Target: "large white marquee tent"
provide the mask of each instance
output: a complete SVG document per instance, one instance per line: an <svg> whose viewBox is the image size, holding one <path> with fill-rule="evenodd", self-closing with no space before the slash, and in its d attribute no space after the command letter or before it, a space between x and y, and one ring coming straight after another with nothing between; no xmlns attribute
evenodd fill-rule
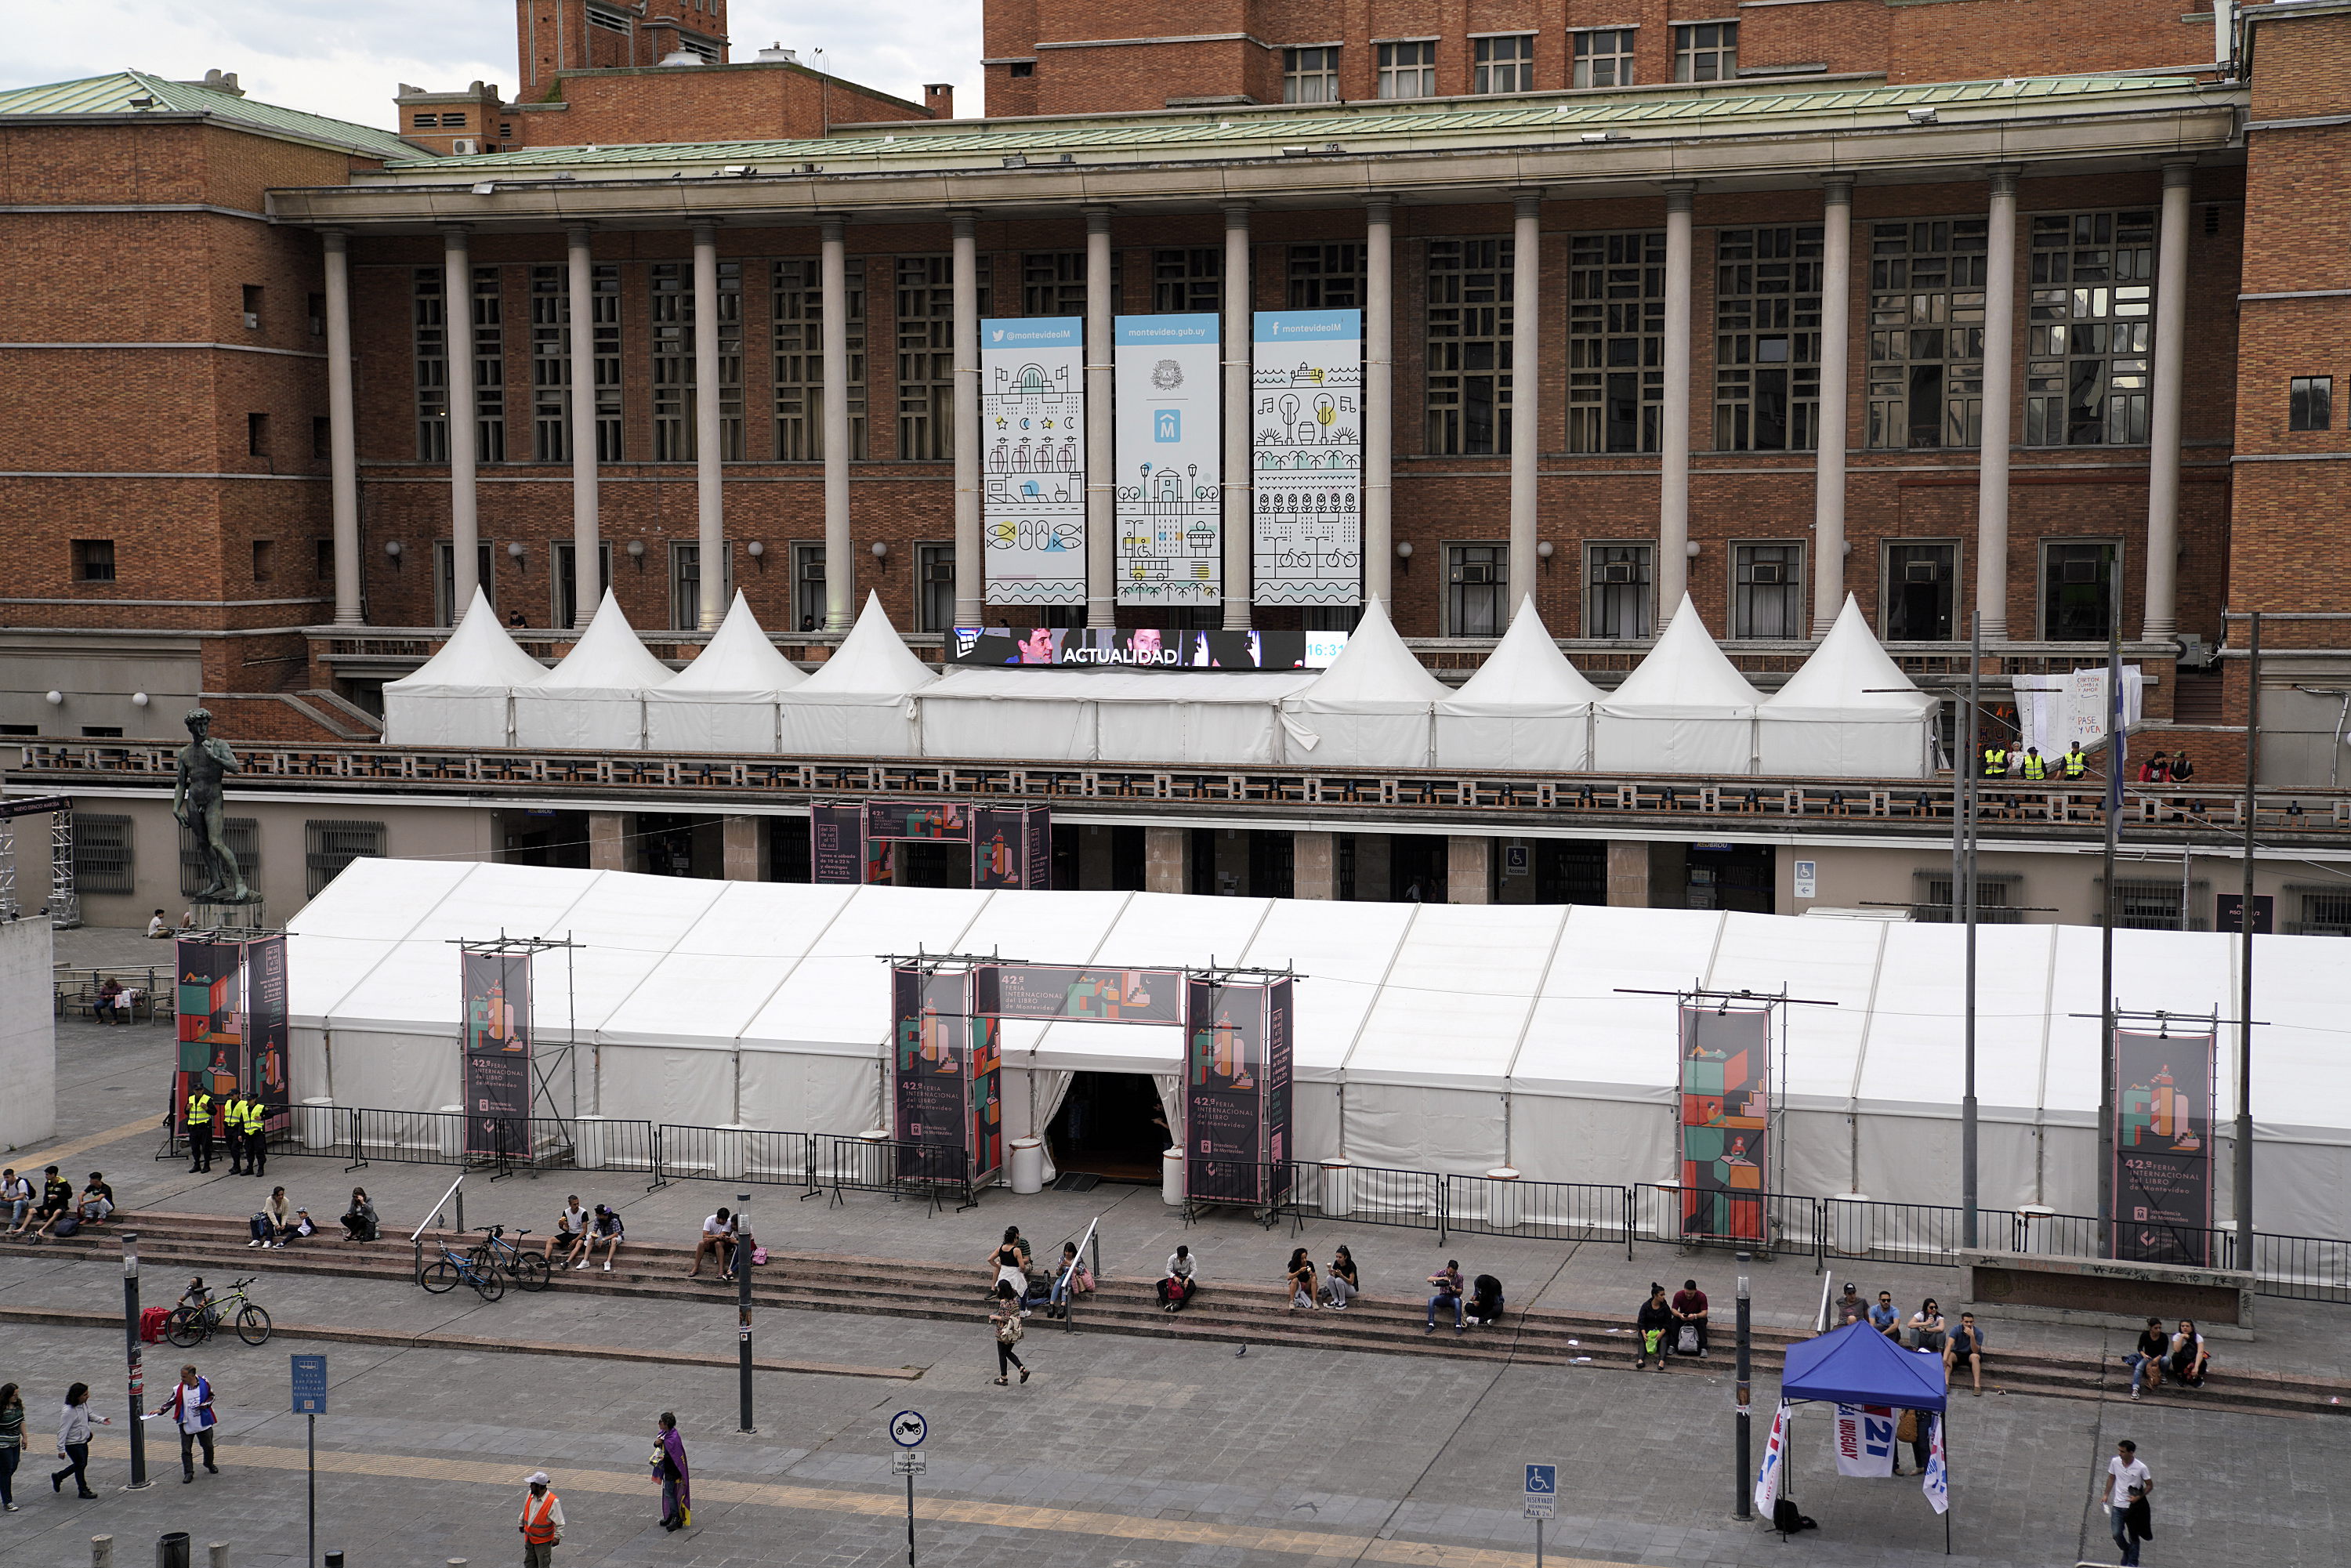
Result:
<svg viewBox="0 0 2351 1568"><path fill-rule="evenodd" d="M1749 988L1838 1003L1789 1010L1779 1091L1786 1133L1781 1189L1921 1204L1957 1201L1961 1066L1959 929L1945 925L1612 907L1363 904L1103 893L1002 892L718 882L467 862L359 860L293 921L290 963L297 1097L405 1111L434 1111L458 1099L458 938L566 936L582 946L538 960L536 1019L541 1041L578 1043L558 1087L565 1112L693 1124L856 1134L881 1122L889 998L884 953L998 951L1007 958L1126 966L1293 965L1300 975L1295 1136L1300 1157L1476 1175L1508 1163L1531 1179L1620 1183L1669 1180L1675 1168L1676 1029L1672 1000L1627 989ZM2094 1211L2098 933L2075 926L1982 927L1980 1071L1985 1204ZM2351 1232L2351 1077L2344 1074L2351 944L2321 937L2257 937L2256 1128L2262 1228L2328 1237ZM1180 1047L1173 1026L1007 1023L1008 1134L1044 1124L1076 1071L1150 1073L1172 1101ZM2116 935L2116 994L2128 1009L2233 1016L2238 942L2228 935L2125 931ZM2223 1029L2220 1206L2228 1212L2231 1030Z"/></svg>

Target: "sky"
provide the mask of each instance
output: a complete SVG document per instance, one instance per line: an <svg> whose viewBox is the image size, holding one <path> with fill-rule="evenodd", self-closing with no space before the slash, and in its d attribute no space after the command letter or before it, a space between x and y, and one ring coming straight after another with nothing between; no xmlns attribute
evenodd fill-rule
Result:
<svg viewBox="0 0 2351 1568"><path fill-rule="evenodd" d="M451 91L478 78L514 90L517 82L512 0L35 0L9 7L11 47L0 59L0 88L50 83L136 68L171 79L201 79L210 68L235 73L249 98L390 130L398 83ZM980 92L980 0L859 0L855 5L810 3L806 0L729 0L733 57L746 60L774 41L799 50L801 60L847 79L919 102L925 82L954 82L966 113L977 112Z"/></svg>

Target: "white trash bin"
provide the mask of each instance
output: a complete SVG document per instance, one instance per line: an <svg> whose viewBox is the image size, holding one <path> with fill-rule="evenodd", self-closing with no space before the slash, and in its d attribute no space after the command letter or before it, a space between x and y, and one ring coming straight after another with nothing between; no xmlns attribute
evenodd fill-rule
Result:
<svg viewBox="0 0 2351 1568"><path fill-rule="evenodd" d="M1042 1191L1044 1157L1042 1140L1034 1136L1013 1139L1010 1144L1009 1183L1012 1192L1020 1195L1032 1195Z"/></svg>
<svg viewBox="0 0 2351 1568"><path fill-rule="evenodd" d="M1179 1207L1185 1203L1185 1166L1184 1154L1180 1147L1170 1147L1163 1153L1162 1194L1164 1205Z"/></svg>
<svg viewBox="0 0 2351 1568"><path fill-rule="evenodd" d="M1336 1157L1321 1162L1322 1186L1321 1211L1326 1218L1346 1218L1352 1214L1352 1162L1343 1157Z"/></svg>
<svg viewBox="0 0 2351 1568"><path fill-rule="evenodd" d="M337 1143L333 1105L329 1097L316 1097L304 1100L298 1109L298 1119L300 1145L307 1150L332 1148Z"/></svg>
<svg viewBox="0 0 2351 1568"><path fill-rule="evenodd" d="M1493 1228L1499 1230L1514 1229L1523 1222L1524 1191L1517 1186L1520 1174L1516 1168L1505 1166L1489 1169L1485 1174L1489 1208L1489 1222Z"/></svg>
<svg viewBox="0 0 2351 1568"><path fill-rule="evenodd" d="M1833 1253L1844 1258L1863 1258L1869 1254L1874 1245L1873 1213L1867 1195L1847 1192L1828 1199L1830 1244Z"/></svg>

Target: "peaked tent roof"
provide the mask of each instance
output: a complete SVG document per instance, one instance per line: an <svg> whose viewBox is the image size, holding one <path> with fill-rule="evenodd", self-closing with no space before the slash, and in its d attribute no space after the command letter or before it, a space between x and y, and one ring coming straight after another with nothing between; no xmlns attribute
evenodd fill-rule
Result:
<svg viewBox="0 0 2351 1568"><path fill-rule="evenodd" d="M770 694L799 685L808 676L775 647L759 624L739 589L725 619L695 662L656 689L664 696L702 696L716 694Z"/></svg>
<svg viewBox="0 0 2351 1568"><path fill-rule="evenodd" d="M475 597L443 647L413 673L386 685L385 692L400 695L504 692L512 687L535 684L549 674L549 668L521 650L509 636L478 586Z"/></svg>
<svg viewBox="0 0 2351 1568"><path fill-rule="evenodd" d="M1454 694L1423 667L1395 632L1378 597L1372 597L1343 650L1312 684L1285 702L1307 709L1361 708L1364 705L1426 704L1447 699Z"/></svg>
<svg viewBox="0 0 2351 1568"><path fill-rule="evenodd" d="M877 593L871 593L853 627L833 654L789 694L794 696L849 695L865 697L904 695L935 680L937 674L906 647L881 605Z"/></svg>
<svg viewBox="0 0 2351 1568"><path fill-rule="evenodd" d="M1850 594L1822 643L1785 685L1761 706L1765 717L1849 717L1856 710L1867 710L1894 717L1916 717L1936 707L1936 700L1917 689L1874 636L1854 596Z"/></svg>
<svg viewBox="0 0 2351 1568"><path fill-rule="evenodd" d="M1938 1411L1946 1408L1946 1382L1939 1356L1905 1350L1864 1320L1790 1347L1785 1354L1781 1390L1782 1398Z"/></svg>
<svg viewBox="0 0 2351 1568"><path fill-rule="evenodd" d="M1669 709L1680 715L1696 715L1713 709L1717 716L1743 716L1762 701L1761 695L1738 672L1708 632L1690 598L1685 594L1675 614L1645 659L1604 701L1604 712L1638 717L1640 709Z"/></svg>
<svg viewBox="0 0 2351 1568"><path fill-rule="evenodd" d="M1478 671L1458 691L1448 695L1444 708L1452 713L1487 713L1499 710L1552 712L1587 706L1602 699L1603 694L1577 671L1554 643L1529 595L1522 602L1507 632Z"/></svg>
<svg viewBox="0 0 2351 1568"><path fill-rule="evenodd" d="M565 658L529 687L530 695L567 692L615 691L633 695L646 688L664 685L673 678L673 671L644 649L611 591L608 589L594 616Z"/></svg>
<svg viewBox="0 0 2351 1568"><path fill-rule="evenodd" d="M198 116L263 135L331 147L388 161L430 160L430 151L408 141L392 131L268 104L199 84L172 80L134 69L0 92L0 116L180 114Z"/></svg>

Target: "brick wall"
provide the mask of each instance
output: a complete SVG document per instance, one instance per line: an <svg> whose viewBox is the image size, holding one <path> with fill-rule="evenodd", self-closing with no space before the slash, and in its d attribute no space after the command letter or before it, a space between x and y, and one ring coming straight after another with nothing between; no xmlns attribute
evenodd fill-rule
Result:
<svg viewBox="0 0 2351 1568"><path fill-rule="evenodd" d="M679 67L564 73L541 101L515 106L510 116L516 146L605 145L816 137L829 125L931 119L928 107L831 78L795 63L753 62L710 68Z"/></svg>

